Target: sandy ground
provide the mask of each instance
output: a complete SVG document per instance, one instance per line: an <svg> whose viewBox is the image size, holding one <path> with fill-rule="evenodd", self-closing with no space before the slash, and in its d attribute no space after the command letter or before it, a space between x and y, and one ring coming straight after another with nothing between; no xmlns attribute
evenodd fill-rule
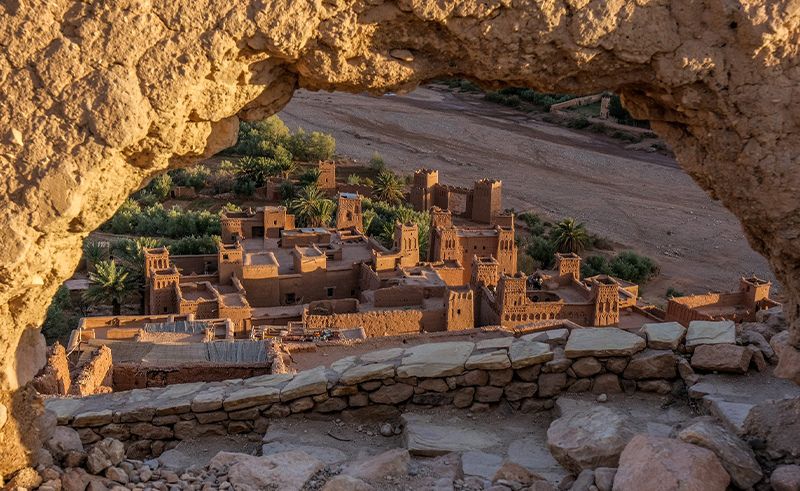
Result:
<svg viewBox="0 0 800 491"><path fill-rule="evenodd" d="M332 133L337 140L337 152L366 163L376 150L394 170L407 174L420 167L438 168L441 182L466 186L482 176L503 179L505 206L519 211L531 209L551 219L573 216L586 223L590 231L655 258L661 267L662 275L643 289L644 298L663 305L667 287L690 293L736 289L738 276L754 274L774 280L766 261L748 246L737 219L717 202L712 201L670 157L623 148L625 143L588 132L579 132L536 120L525 113L482 101L475 96L421 88L409 95L374 96L300 91L279 115L289 126Z"/></svg>

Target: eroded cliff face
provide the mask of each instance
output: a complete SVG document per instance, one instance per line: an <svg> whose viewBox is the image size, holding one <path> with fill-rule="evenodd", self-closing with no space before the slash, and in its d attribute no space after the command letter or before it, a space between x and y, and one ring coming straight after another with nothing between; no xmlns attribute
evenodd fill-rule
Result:
<svg viewBox="0 0 800 491"><path fill-rule="evenodd" d="M112 215L125 198L152 176L171 167L190 164L235 142L239 118L258 119L278 111L298 88L378 92L410 90L422 81L449 75L466 76L487 86L523 85L542 90L579 93L615 88L636 117L649 119L677 153L680 164L706 190L739 217L752 247L765 255L792 298L785 307L793 325L792 344L800 347L800 139L800 4L792 1L598 0L315 0L174 0L87 2L68 0L8 0L0 3L0 139L2 248L0 255L0 384L6 402L12 390L29 380L44 361L44 345L36 331L57 285L71 275L79 259L83 237ZM32 424L15 411L0 431L0 475L8 472L26 458L21 447L10 444ZM785 365L787 375L799 376Z"/></svg>

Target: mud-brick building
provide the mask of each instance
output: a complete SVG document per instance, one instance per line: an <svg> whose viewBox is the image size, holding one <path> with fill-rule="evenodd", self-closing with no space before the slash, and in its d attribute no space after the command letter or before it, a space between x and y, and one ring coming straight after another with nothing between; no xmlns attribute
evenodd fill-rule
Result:
<svg viewBox="0 0 800 491"><path fill-rule="evenodd" d="M771 282L759 278L755 276L740 278L738 291L722 293L712 293L675 297L669 299L666 311L666 321L676 321L687 327L692 320L732 320L736 322L751 322L756 321L756 312L781 305L770 297Z"/></svg>
<svg viewBox="0 0 800 491"><path fill-rule="evenodd" d="M472 276L473 256L491 256L496 260L499 266L499 272L511 275L517 273L517 248L515 240L514 217L510 214L496 215L492 226L454 226L451 212L434 206L430 211L431 217L429 248L429 261L456 261L463 267L460 285L468 285Z"/></svg>
<svg viewBox="0 0 800 491"><path fill-rule="evenodd" d="M443 210L447 210L457 216L471 220L478 223L490 224L494 223L494 218L502 213L502 182L494 179L482 179L475 182L472 189L446 185L439 183L438 171L430 169L418 169L414 175L410 195L412 207L418 211L425 211L435 206Z"/></svg>
<svg viewBox="0 0 800 491"><path fill-rule="evenodd" d="M493 257L474 257L473 264L472 286L476 293L477 325L502 325L508 327L517 327L543 320L568 320L583 326L616 326L620 321L620 311L637 307L638 285L606 275L601 275L580 279L580 257L574 254L556 254L556 271L539 271L529 276L519 273L511 275L501 272L499 263Z"/></svg>

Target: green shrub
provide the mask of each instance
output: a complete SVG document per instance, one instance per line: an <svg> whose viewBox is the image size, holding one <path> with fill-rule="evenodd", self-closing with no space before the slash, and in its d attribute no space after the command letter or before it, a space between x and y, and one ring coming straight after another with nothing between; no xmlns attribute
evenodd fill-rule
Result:
<svg viewBox="0 0 800 491"><path fill-rule="evenodd" d="M142 209L137 202L128 199L121 207L113 217L101 227L102 230L117 234L131 234L143 236L178 238L195 235L201 236L208 235L218 235L220 231L219 215L205 210L201 211L185 210L175 207L167 210L160 203Z"/></svg>
<svg viewBox="0 0 800 491"><path fill-rule="evenodd" d="M65 345L71 331L78 327L79 316L72 312L72 304L69 291L65 285L60 285L47 310L45 319L41 331L45 338L47 343L51 344L57 341L61 341Z"/></svg>
<svg viewBox="0 0 800 491"><path fill-rule="evenodd" d="M376 150L372 155L369 162L369 166L375 173L380 173L386 170L386 164L383 157Z"/></svg>
<svg viewBox="0 0 800 491"><path fill-rule="evenodd" d="M581 268L581 273L582 277L589 277L604 274L611 274L611 267L608 260L602 256L593 255L586 258L582 261Z"/></svg>
<svg viewBox="0 0 800 491"><path fill-rule="evenodd" d="M233 189L234 193L240 196L252 196L255 192L257 186L255 181L247 177L241 176L236 178L234 182Z"/></svg>
<svg viewBox="0 0 800 491"><path fill-rule="evenodd" d="M575 118L568 121L566 125L567 127L575 129L584 129L590 126L591 122L585 117L581 116L582 117Z"/></svg>
<svg viewBox="0 0 800 491"><path fill-rule="evenodd" d="M293 183L289 181L284 181L286 182L281 183L279 187L279 191L280 195L282 201L290 200L294 198L296 194L296 189Z"/></svg>
<svg viewBox="0 0 800 491"><path fill-rule="evenodd" d="M666 292L665 297L668 299L674 297L680 297L685 295L684 293L672 287L669 287Z"/></svg>
<svg viewBox="0 0 800 491"><path fill-rule="evenodd" d="M301 127L289 138L288 147L296 159L307 162L331 159L334 155L336 146L334 137L332 135L319 132L306 133Z"/></svg>
<svg viewBox="0 0 800 491"><path fill-rule="evenodd" d="M357 185L361 184L361 178L359 175L355 174L350 174L347 178L347 183L351 185Z"/></svg>
<svg viewBox="0 0 800 491"><path fill-rule="evenodd" d="M543 269L548 269L554 266L554 255L556 251L555 245L549 240L542 236L533 236L531 240L528 244L525 251L528 255L540 264Z"/></svg>
<svg viewBox="0 0 800 491"><path fill-rule="evenodd" d="M659 267L654 261L647 257L639 255L633 252L628 251L618 254L611 262L611 274L621 279L639 284L643 284L650 279L656 276L659 272Z"/></svg>
<svg viewBox="0 0 800 491"><path fill-rule="evenodd" d="M544 225L540 217L536 214L532 212L525 212L518 215L521 220L526 223L526 224L529 229L532 236L537 236L544 235L545 231Z"/></svg>
<svg viewBox="0 0 800 491"><path fill-rule="evenodd" d="M215 254L218 250L220 238L217 234L213 236L191 236L182 238L175 241L171 241L167 246L171 255L187 255L210 254Z"/></svg>
<svg viewBox="0 0 800 491"><path fill-rule="evenodd" d="M430 229L430 215L427 211L419 212L403 205L394 205L380 201L364 199L362 203L365 220L365 227L368 235L376 237L387 247L392 246L395 223L399 221L404 223L412 222L417 224L421 259L427 257L429 235ZM369 225L365 218L369 216Z"/></svg>

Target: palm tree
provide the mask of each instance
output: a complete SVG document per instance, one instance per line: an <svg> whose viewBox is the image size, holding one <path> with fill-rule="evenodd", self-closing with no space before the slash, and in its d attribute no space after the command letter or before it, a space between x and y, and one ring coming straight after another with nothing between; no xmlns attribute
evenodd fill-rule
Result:
<svg viewBox="0 0 800 491"><path fill-rule="evenodd" d="M314 209L314 214L310 217L311 225L315 227L327 227L330 223L336 208L336 203L329 199L321 199Z"/></svg>
<svg viewBox="0 0 800 491"><path fill-rule="evenodd" d="M373 188L373 192L376 199L392 204L397 204L401 203L404 197L404 189L402 184L395 174L387 171L380 173L377 177Z"/></svg>
<svg viewBox="0 0 800 491"><path fill-rule="evenodd" d="M551 240L558 252L567 253L577 253L584 249L590 239L583 223L577 223L574 218L567 218L556 224L551 233Z"/></svg>
<svg viewBox="0 0 800 491"><path fill-rule="evenodd" d="M95 266L95 272L89 274L90 285L83 295L86 301L95 305L103 305L112 304L112 315L120 315L121 311L121 306L124 301L129 295L132 289L132 285L129 278L129 274L124 267L119 266L112 260L99 261Z"/></svg>
<svg viewBox="0 0 800 491"><path fill-rule="evenodd" d="M307 226L319 226L330 221L335 205L332 201L326 198L322 191L319 190L315 184L311 184L304 187L297 196L291 201L290 206L298 221Z"/></svg>
<svg viewBox="0 0 800 491"><path fill-rule="evenodd" d="M309 168L297 177L299 181L302 186L307 186L312 184L316 185L318 181L321 174L320 170L317 168Z"/></svg>
<svg viewBox="0 0 800 491"><path fill-rule="evenodd" d="M128 273L128 279L131 285L131 288L136 290L140 296L140 305L141 313L144 313L146 289L145 280L145 266L144 249L157 247L161 245L156 239L147 237L140 237L133 240L129 240L125 241L116 253L116 258Z"/></svg>
<svg viewBox="0 0 800 491"><path fill-rule="evenodd" d="M88 273L94 271L94 265L99 262L107 258L109 250L98 241L90 240L85 243L83 247L83 252Z"/></svg>
<svg viewBox="0 0 800 491"><path fill-rule="evenodd" d="M274 169L280 174L283 179L288 179L291 174L295 172L297 168L297 164L293 160L289 159L274 159L272 164Z"/></svg>

